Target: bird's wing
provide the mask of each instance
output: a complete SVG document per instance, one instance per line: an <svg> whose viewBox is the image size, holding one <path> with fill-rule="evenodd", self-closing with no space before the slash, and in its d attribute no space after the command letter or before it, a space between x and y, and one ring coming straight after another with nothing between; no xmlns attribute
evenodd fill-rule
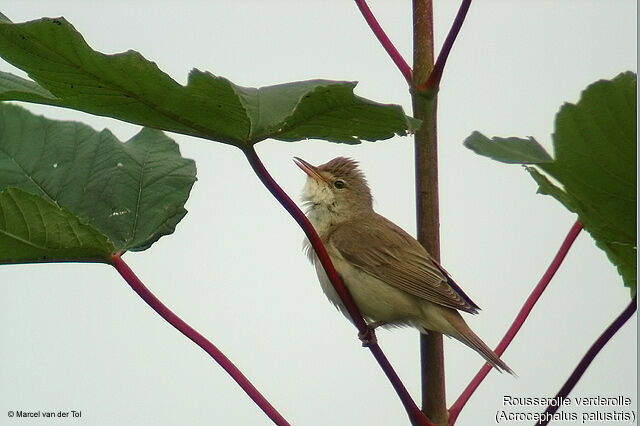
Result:
<svg viewBox="0 0 640 426"><path fill-rule="evenodd" d="M328 238L330 244L348 261L362 270L393 286L413 295L440 305L475 314L480 309L457 285L437 262L435 262L420 243L395 224L378 214L377 219L363 218L336 226ZM385 232L381 232L379 219L387 224Z"/></svg>

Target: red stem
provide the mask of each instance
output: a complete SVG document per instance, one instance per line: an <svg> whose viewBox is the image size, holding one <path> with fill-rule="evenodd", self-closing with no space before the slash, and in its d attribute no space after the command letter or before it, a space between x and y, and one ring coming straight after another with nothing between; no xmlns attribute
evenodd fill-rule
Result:
<svg viewBox="0 0 640 426"><path fill-rule="evenodd" d="M637 308L637 295L634 295L633 299L625 309L603 333L594 343L586 353L558 393L555 398L564 400L575 386L591 363L600 351L633 314ZM540 423L536 423L536 425L546 426L552 418L554 413L558 410L559 406L549 406L540 419L546 419Z"/></svg>
<svg viewBox="0 0 640 426"><path fill-rule="evenodd" d="M502 355L522 326L533 308L562 263L573 243L582 229L582 224L578 219L572 227L550 265L531 294L526 301L515 319L496 349L495 352L498 356ZM454 403L449 410L450 416L450 425L454 425L457 418L464 406L487 375L491 369L489 365L485 364Z"/></svg>
<svg viewBox="0 0 640 426"><path fill-rule="evenodd" d="M211 356L238 384L247 394L264 412L277 426L291 426L251 383L231 361L215 346L208 340L176 315L155 296L142 282L122 259L119 254L112 257L113 265L120 274L140 297L154 310L163 318Z"/></svg>
<svg viewBox="0 0 640 426"><path fill-rule="evenodd" d="M432 90L437 90L440 84L444 68L450 52L463 24L465 20L468 11L471 4L471 0L463 0L458 11L451 28L447 36L431 73L427 81L417 89L420 92Z"/></svg>
<svg viewBox="0 0 640 426"><path fill-rule="evenodd" d="M250 146L243 151L255 173L266 187L301 227L309 240L330 280L340 297L358 330L361 337L368 347L395 389L413 424L423 426L433 426L418 408L376 341L374 331L368 327L351 296L333 265L319 236L305 215L270 175L259 158L254 148Z"/></svg>
<svg viewBox="0 0 640 426"><path fill-rule="evenodd" d="M373 32L389 55L400 71L409 85L410 87L412 84L412 72L411 68L395 47L382 28L367 4L365 0L355 0L356 3L365 20Z"/></svg>

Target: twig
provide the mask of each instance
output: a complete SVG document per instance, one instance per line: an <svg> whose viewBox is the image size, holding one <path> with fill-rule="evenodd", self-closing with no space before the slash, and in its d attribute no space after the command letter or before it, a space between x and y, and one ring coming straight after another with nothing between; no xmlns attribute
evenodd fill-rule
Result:
<svg viewBox="0 0 640 426"><path fill-rule="evenodd" d="M141 281L119 255L115 255L112 259L112 264L124 279L143 300L164 319L168 322L211 356L238 384L247 394L264 412L277 426L291 426L227 357L215 346L208 340L176 315L155 296Z"/></svg>
<svg viewBox="0 0 640 426"><path fill-rule="evenodd" d="M522 326L540 297L555 274L566 256L570 248L582 229L582 225L579 220L573 225L553 260L547 270L526 301L515 319L496 349L495 352L498 356L502 355ZM454 424L461 410L487 375L491 369L491 365L485 364L465 389L449 410L450 416L450 425Z"/></svg>
<svg viewBox="0 0 640 426"><path fill-rule="evenodd" d="M637 294L633 298L625 309L602 334L589 349L555 397L558 400L564 400L568 395L580 379L599 352L635 312L637 308ZM552 406L550 405L541 417L542 421L536 425L546 426L553 417L553 414L558 410L559 406Z"/></svg>
<svg viewBox="0 0 640 426"><path fill-rule="evenodd" d="M400 71L409 85L410 87L412 84L412 73L411 68L388 37L380 25L372 12L368 6L365 0L355 0L355 1L365 20L373 32L389 55Z"/></svg>
<svg viewBox="0 0 640 426"><path fill-rule="evenodd" d="M465 20L468 11L471 4L471 0L463 0L449 32L447 36L431 73L425 84L421 85L418 89L419 92L434 90L438 89L442 76L444 68L450 52L463 24Z"/></svg>
<svg viewBox="0 0 640 426"><path fill-rule="evenodd" d="M398 395L414 425L427 426L432 426L418 408L376 341L374 331L368 327L351 296L334 267L317 233L305 215L299 208L274 180L261 162L254 148L250 146L243 150L254 171L265 186L302 228L316 253L330 280L340 297L358 330L361 337L387 376Z"/></svg>

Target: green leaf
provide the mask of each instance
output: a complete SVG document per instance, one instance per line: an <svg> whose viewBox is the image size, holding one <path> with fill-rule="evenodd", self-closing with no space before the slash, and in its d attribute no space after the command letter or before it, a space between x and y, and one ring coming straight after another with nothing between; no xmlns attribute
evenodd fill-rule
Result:
<svg viewBox="0 0 640 426"><path fill-rule="evenodd" d="M52 262L59 261L87 261L106 262L115 250L108 238L91 226L80 222L76 216L68 210L40 197L15 188L8 188L0 192L0 263Z"/></svg>
<svg viewBox="0 0 640 426"><path fill-rule="evenodd" d="M44 18L39 20L21 24L0 21L0 56L28 73L34 82L4 73L0 74L0 100L17 100L56 105L116 118L149 127L211 139L243 148L268 138L290 141L317 138L338 142L357 143L363 140L379 140L413 131L419 123L405 115L400 106L379 104L354 95L354 82L314 80L257 88L241 87L224 78L197 70L191 72L186 86L180 85L134 50L112 56L93 51L78 32L63 18Z"/></svg>
<svg viewBox="0 0 640 426"><path fill-rule="evenodd" d="M12 74L0 71L0 99L7 100L14 98L19 98L24 101L57 106L59 102L55 96L37 84L33 82L14 75Z"/></svg>
<svg viewBox="0 0 640 426"><path fill-rule="evenodd" d="M537 166L526 168L539 186L539 192L553 196L570 210L577 213L584 227L593 237L597 246L604 250L612 263L616 266L626 285L634 295L637 287L636 206L637 198L636 165L637 147L636 143L637 79L635 73L625 72L609 81L603 80L594 83L586 88L577 104L568 103L562 106L556 117L554 140L555 157L552 162L515 161L517 163L533 163ZM479 140L483 156L487 153L486 145L488 140L476 132L464 142L475 151ZM491 154L490 157L505 161L500 155ZM502 147L504 139L493 138Z"/></svg>
<svg viewBox="0 0 640 426"><path fill-rule="evenodd" d="M599 247L603 249L618 268L627 286L635 293L636 289L636 200L637 196L636 179L636 89L637 79L635 74L627 72L609 81L601 80L588 87L577 104L565 104L557 114L554 137L555 159L553 163L542 165L542 169L563 185L563 191L570 202L564 204L578 214L586 230L590 232Z"/></svg>
<svg viewBox="0 0 640 426"><path fill-rule="evenodd" d="M360 143L362 139L372 141L391 138L397 134L405 134L405 128L413 132L415 123L408 120L400 106L379 104L354 95L355 82L335 82L316 80L306 82L276 86L260 89L264 94L262 98L272 100L262 107L265 114L270 104L275 106L283 103L282 91L296 89L303 84L304 91L298 90L299 94L288 97L291 104L295 101L290 115L283 118L275 117L267 127L262 137L270 137L285 141L295 141L309 138L322 139L334 142ZM261 110L257 117L265 116Z"/></svg>
<svg viewBox="0 0 640 426"><path fill-rule="evenodd" d="M575 204L573 197L569 196L563 189L553 184L548 178L548 177L541 173L534 167L524 167L526 169L539 186L538 193L546 195L550 195L557 199L571 211L576 212L578 207Z"/></svg>
<svg viewBox="0 0 640 426"><path fill-rule="evenodd" d="M501 162L515 164L536 164L550 162L554 160L535 139L531 137L525 139L513 137L507 138L494 137L490 139L479 132L475 131L463 142L464 146L479 154Z"/></svg>
<svg viewBox="0 0 640 426"><path fill-rule="evenodd" d="M36 116L17 106L0 103L0 190L9 187L16 187L67 208L83 222L96 228L110 239L118 250L143 250L162 236L173 232L176 225L186 213L184 206L195 179L195 166L193 161L181 157L177 144L158 130L144 129L126 143L121 143L107 130L98 132L83 124L50 120L40 116Z"/></svg>

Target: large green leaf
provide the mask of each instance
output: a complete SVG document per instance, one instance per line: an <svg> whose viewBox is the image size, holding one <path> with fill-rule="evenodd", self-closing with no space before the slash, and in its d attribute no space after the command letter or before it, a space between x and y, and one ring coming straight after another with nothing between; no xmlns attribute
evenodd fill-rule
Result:
<svg viewBox="0 0 640 426"><path fill-rule="evenodd" d="M578 215L585 228L594 237L596 244L606 252L609 258L617 267L626 285L635 293L637 284L636 209L637 192L636 177L636 153L637 76L633 73L626 72L609 81L601 80L589 86L583 93L578 104L564 104L556 116L554 139L555 158L550 162L544 159L546 153L540 146L534 147L535 156L527 156L533 146L525 144L520 145L516 139L487 138L475 131L464 144L479 153L499 161L536 164L526 168L539 185L539 192L553 196ZM508 161L505 161L505 151L509 151ZM543 172L559 183L553 183Z"/></svg>
<svg viewBox="0 0 640 426"><path fill-rule="evenodd" d="M20 188L66 208L83 222L92 226L107 236L118 250L143 250L162 236L173 232L176 225L186 213L184 205L195 179L195 166L193 161L181 157L177 144L158 130L144 129L126 143L119 142L108 130L98 132L83 124L50 120L40 116L36 116L17 106L0 103L0 190L10 187Z"/></svg>
<svg viewBox="0 0 640 426"><path fill-rule="evenodd" d="M106 262L116 249L108 238L91 226L80 222L76 216L67 209L36 195L28 193L17 188L8 188L0 192L0 263L52 262L59 261L90 261Z"/></svg>
<svg viewBox="0 0 640 426"><path fill-rule="evenodd" d="M530 137L526 139L513 137L507 138L494 137L490 139L479 132L475 131L463 142L464 146L474 151L480 155L486 156L498 161L511 164L534 164L552 162L552 158L534 138Z"/></svg>
<svg viewBox="0 0 640 426"><path fill-rule="evenodd" d="M354 95L355 82L314 80L257 88L240 87L223 78L197 70L191 71L186 87L179 84L136 51L107 55L92 50L74 27L63 18L39 20L21 24L0 21L0 56L28 73L35 82L5 73L0 74L0 100L17 100L61 106L112 117L149 127L197 136L244 147L268 138L292 141L310 138L319 138L336 142L357 143L361 140L379 140L412 131L419 122L406 116L400 106L379 104Z"/></svg>

